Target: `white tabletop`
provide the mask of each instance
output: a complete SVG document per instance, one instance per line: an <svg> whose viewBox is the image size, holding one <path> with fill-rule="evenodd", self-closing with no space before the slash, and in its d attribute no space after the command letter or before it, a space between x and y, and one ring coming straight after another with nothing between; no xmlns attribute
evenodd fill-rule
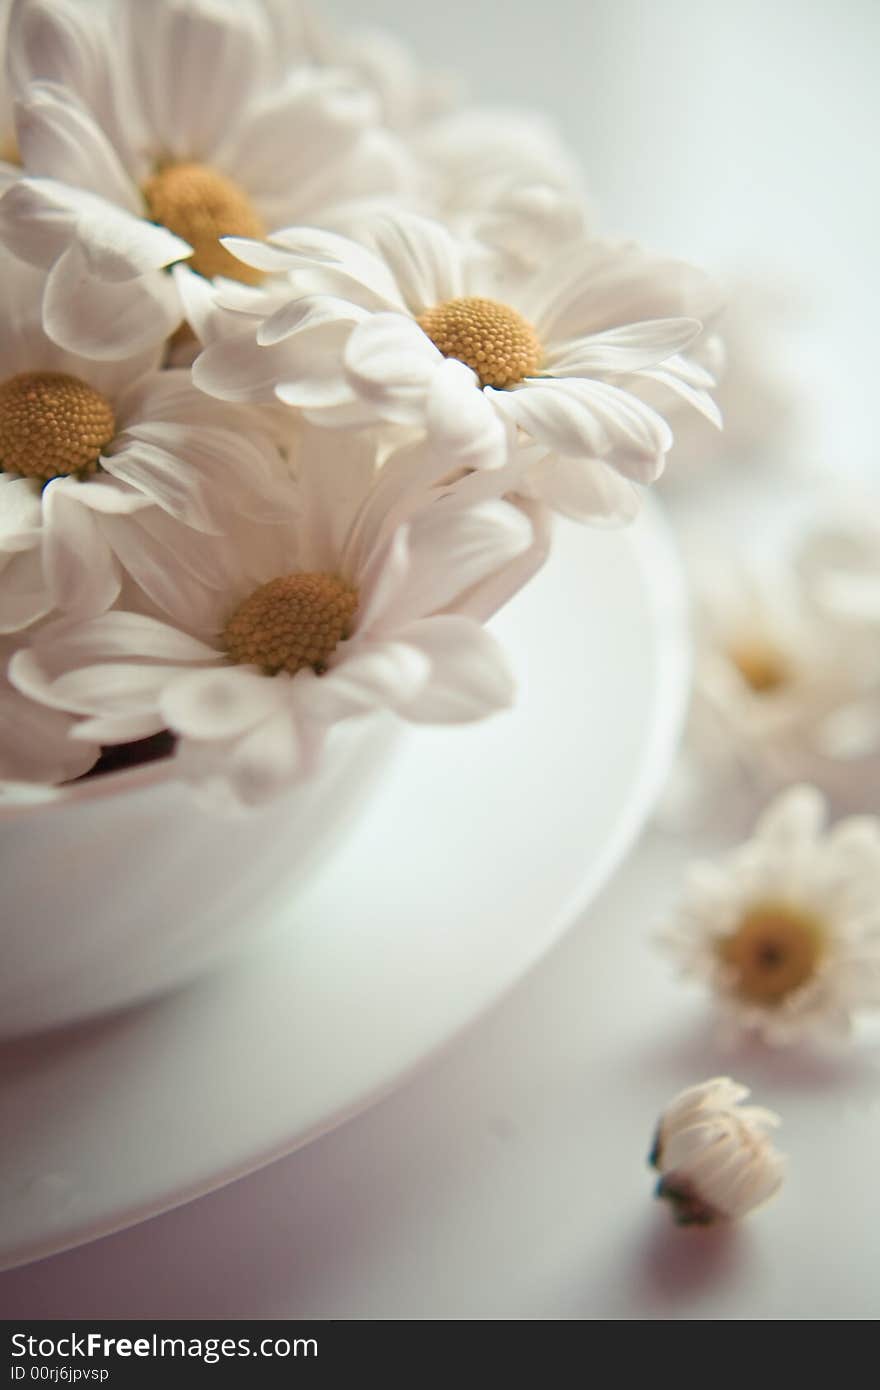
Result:
<svg viewBox="0 0 880 1390"><path fill-rule="evenodd" d="M874 1174L880 1116L880 1048L868 1038L837 1056L750 1048L729 1055L713 1043L704 1001L681 987L649 941L677 893L683 847L654 830L580 925L512 995L395 1095L308 1147L205 1198L106 1239L0 1276L0 1302L6 1318L278 1318L731 1319L874 1318L880 1310L875 1275L880 1253L880 1198ZM651 1200L652 1174L645 1163L657 1110L681 1085L730 1069L784 1116L779 1142L791 1156L791 1174L775 1202L736 1228L706 1232L674 1228L664 1207Z"/></svg>
<svg viewBox="0 0 880 1390"><path fill-rule="evenodd" d="M199 1201L111 1238L0 1277L0 1303L5 1317L866 1318L877 1316L876 1278L880 1199L869 1160L878 1140L877 1048L865 1038L846 1055L718 1053L709 1039L704 1004L673 980L647 941L676 890L678 867L689 850L654 833L576 929L512 995L395 1095L294 1155ZM724 269L751 264L804 283L814 307L797 362L823 389L810 460L877 474L876 451L868 453L876 389L878 199L874 160L880 101L874 70L880 11L870 0L838 4L710 0L546 0L541 6L458 0L433 7L372 0L369 19L392 24L433 61L462 70L482 97L538 104L557 116L584 160L604 227ZM744 1077L785 1118L780 1143L792 1156L792 1175L778 1201L736 1231L699 1234L677 1232L650 1196L651 1178L644 1161L658 1107L679 1087L722 1070ZM364 18L364 6L339 0L335 10Z"/></svg>

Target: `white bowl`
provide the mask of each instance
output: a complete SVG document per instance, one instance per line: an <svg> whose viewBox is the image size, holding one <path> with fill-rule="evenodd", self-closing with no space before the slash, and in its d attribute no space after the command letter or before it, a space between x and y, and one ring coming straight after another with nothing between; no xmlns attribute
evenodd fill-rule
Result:
<svg viewBox="0 0 880 1390"><path fill-rule="evenodd" d="M185 982L228 953L259 938L275 918L279 900L290 902L311 878L364 805L393 745L395 730L390 720L372 718L336 728L319 774L274 802L234 818L207 810L195 802L191 790L175 777L173 760L105 775L67 787L56 801L4 809L0 826L0 876L4 904L0 926L0 1036L18 1035L65 1024L143 1000Z"/></svg>

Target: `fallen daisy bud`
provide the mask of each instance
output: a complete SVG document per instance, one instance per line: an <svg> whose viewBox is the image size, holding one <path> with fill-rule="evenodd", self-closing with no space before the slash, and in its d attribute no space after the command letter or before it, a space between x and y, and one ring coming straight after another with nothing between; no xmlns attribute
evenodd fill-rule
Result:
<svg viewBox="0 0 880 1390"><path fill-rule="evenodd" d="M655 1195L670 1202L676 1224L708 1226L717 1222L736 1220L767 1201L780 1188L785 1172L785 1159L771 1144L767 1131L781 1123L776 1113L756 1106L740 1106L750 1093L748 1088L726 1077L718 1077L681 1091L661 1115L649 1161L660 1174Z"/></svg>

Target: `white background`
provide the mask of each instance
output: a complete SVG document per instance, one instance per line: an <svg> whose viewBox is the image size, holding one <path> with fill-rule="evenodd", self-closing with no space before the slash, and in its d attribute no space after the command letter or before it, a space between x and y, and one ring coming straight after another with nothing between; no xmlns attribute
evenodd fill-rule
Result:
<svg viewBox="0 0 880 1390"><path fill-rule="evenodd" d="M863 1038L847 1056L718 1054L710 1042L702 1003L670 980L646 941L676 889L674 853L656 841L644 847L603 903L507 1001L395 1096L307 1149L212 1196L119 1236L0 1278L0 1303L6 1317L150 1317L866 1318L878 1315L876 1233L880 1227L875 1164L880 1101L875 1049ZM586 166L599 226L723 270L752 266L802 285L812 307L795 363L817 392L817 429L806 445L813 461L876 475L878 248L877 146L880 91L876 78L880 8L869 0L837 4L697 0L507 3L453 0L430 6L389 0L368 5L338 2L334 12L394 26L429 62L461 71L480 98L536 104L555 115ZM649 1199L650 1179L643 1161L658 1104L684 1084L728 1068L750 1080L760 1100L782 1109L793 1172L782 1197L741 1231L693 1237L675 1231Z"/></svg>

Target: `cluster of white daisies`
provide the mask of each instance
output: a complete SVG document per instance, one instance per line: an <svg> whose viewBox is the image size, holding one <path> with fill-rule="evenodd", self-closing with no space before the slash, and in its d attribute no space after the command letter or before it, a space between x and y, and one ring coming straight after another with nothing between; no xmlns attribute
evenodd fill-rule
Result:
<svg viewBox="0 0 880 1390"><path fill-rule="evenodd" d="M226 784L243 803L262 801L311 770L334 723L381 708L413 721L477 720L512 701L511 675L484 622L540 567L553 511L590 523L624 522L638 510L640 488L658 478L673 439L666 415L683 405L718 419L709 391L716 290L698 270L592 234L574 162L535 115L465 106L385 36L332 33L289 0L14 0L4 8L5 84L0 103L0 655L0 780L53 785L88 773L107 749L170 734L182 776Z"/></svg>

